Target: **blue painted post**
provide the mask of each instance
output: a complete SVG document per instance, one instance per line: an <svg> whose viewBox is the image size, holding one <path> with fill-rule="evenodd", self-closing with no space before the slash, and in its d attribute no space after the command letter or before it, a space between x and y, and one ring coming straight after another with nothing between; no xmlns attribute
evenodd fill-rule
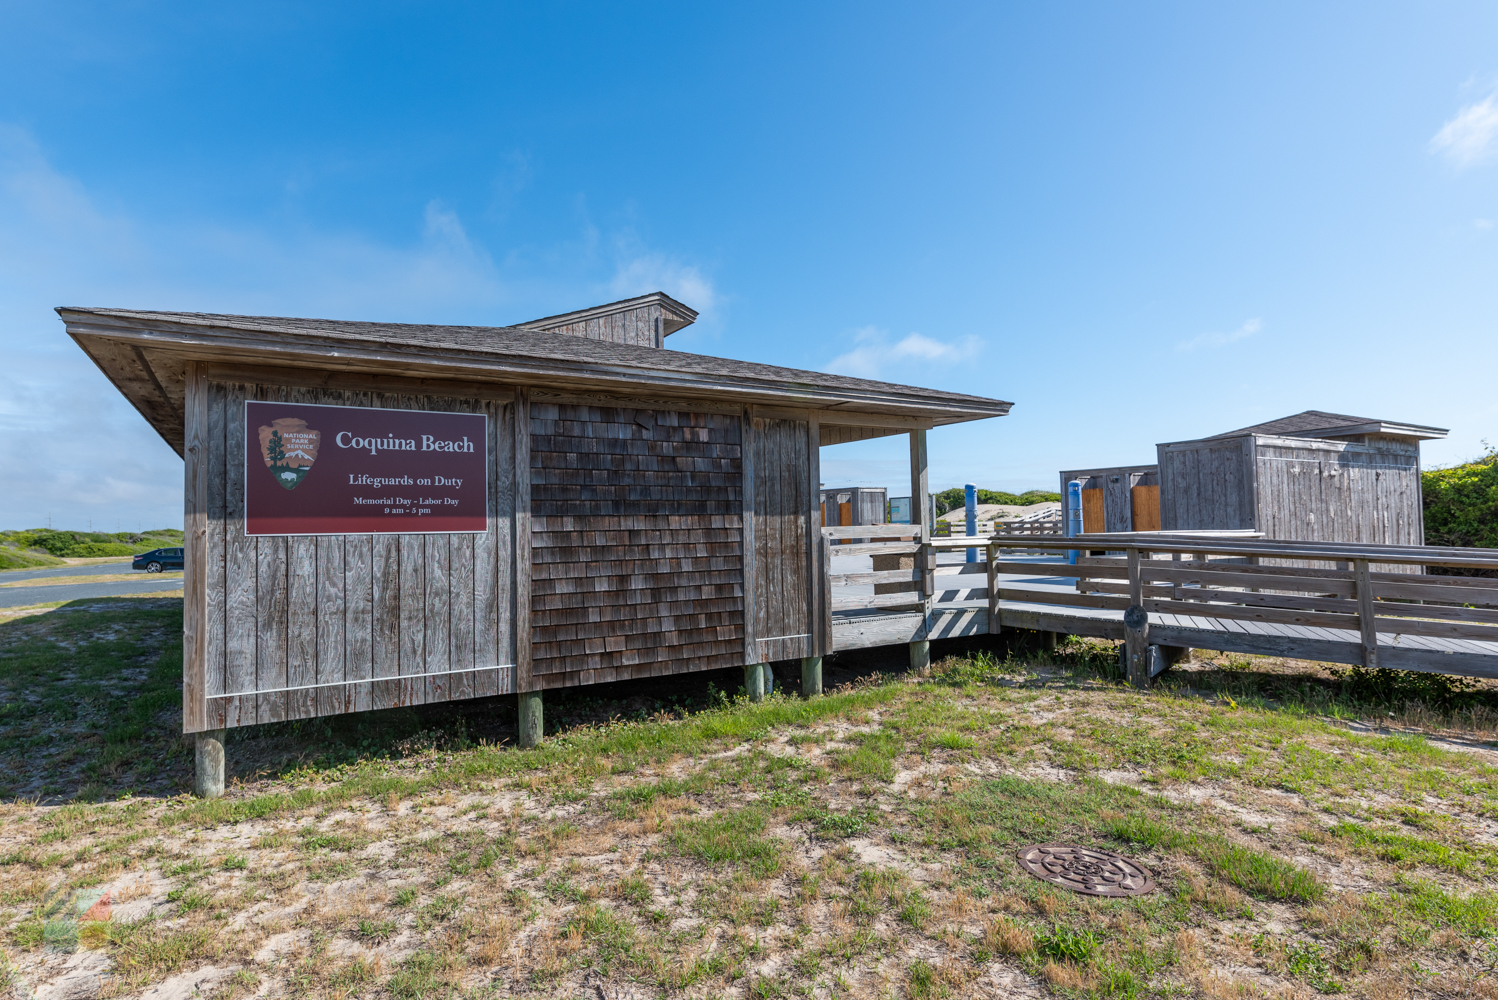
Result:
<svg viewBox="0 0 1498 1000"><path fill-rule="evenodd" d="M976 536L977 532L976 517L976 485L969 483L964 486L966 522L966 535L970 537ZM966 563L973 563L977 562L977 548L967 548L966 553Z"/></svg>
<svg viewBox="0 0 1498 1000"><path fill-rule="evenodd" d="M1083 523L1081 503L1082 480L1071 480L1068 485L1065 532L1067 537L1076 537L1083 534ZM1068 557L1069 564L1075 565L1078 561L1080 550L1069 550Z"/></svg>

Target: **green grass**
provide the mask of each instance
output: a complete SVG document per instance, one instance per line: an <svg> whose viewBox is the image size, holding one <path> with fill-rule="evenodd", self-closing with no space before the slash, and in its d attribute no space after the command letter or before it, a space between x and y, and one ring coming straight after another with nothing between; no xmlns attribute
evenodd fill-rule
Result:
<svg viewBox="0 0 1498 1000"><path fill-rule="evenodd" d="M216 933L208 928L168 929L150 920L131 923L110 923L108 932L109 940L115 947L116 968L128 979L138 975L161 977L179 970L191 959L209 959L215 954L219 946Z"/></svg>
<svg viewBox="0 0 1498 1000"><path fill-rule="evenodd" d="M1249 894L1263 899L1304 903L1316 902L1325 896L1326 888L1313 873L1290 862L1259 849L1230 842L1220 837L1196 836L1187 851L1205 863L1210 871Z"/></svg>
<svg viewBox="0 0 1498 1000"><path fill-rule="evenodd" d="M177 721L165 717L181 706L181 601L152 601L148 607L124 605L91 612L54 613L43 619L26 619L0 624L0 754L22 762L48 758L63 765L67 776L54 779L58 794L68 797L93 785L95 797L110 797L171 782L163 769L183 757ZM0 777L0 794L12 794L19 780L44 777L38 771L9 768Z"/></svg>
<svg viewBox="0 0 1498 1000"><path fill-rule="evenodd" d="M671 833L670 842L678 852L711 864L743 865L759 877L767 876L779 870L782 863L784 845L779 839L765 835L768 817L762 809L750 807L739 809L725 809L706 817L682 821Z"/></svg>
<svg viewBox="0 0 1498 1000"><path fill-rule="evenodd" d="M1465 893L1448 890L1432 881L1409 877L1400 877L1397 890L1385 898L1394 911L1406 914L1429 926L1448 927L1475 938L1492 938L1498 934L1498 892L1487 890L1475 890Z"/></svg>
<svg viewBox="0 0 1498 1000"><path fill-rule="evenodd" d="M1493 852L1471 843L1464 847L1454 847L1428 838L1396 831L1373 829L1348 819L1334 825L1328 832L1358 852L1405 867L1425 865L1465 875L1482 875L1496 867Z"/></svg>
<svg viewBox="0 0 1498 1000"><path fill-rule="evenodd" d="M1098 952L1100 943L1096 935L1090 930L1080 931L1064 926L1058 926L1034 936L1035 950L1040 954L1054 959L1082 964L1090 963Z"/></svg>
<svg viewBox="0 0 1498 1000"><path fill-rule="evenodd" d="M855 745L850 749L834 755L834 766L843 773L851 777L882 782L892 781L895 775L894 761L897 755L905 749L905 744L896 733L881 730L873 733L859 733L850 738Z"/></svg>
<svg viewBox="0 0 1498 1000"><path fill-rule="evenodd" d="M575 929L592 948L595 956L606 971L614 960L634 958L638 949L639 934L630 923L611 910L595 903L590 903L577 908L563 927L564 933Z"/></svg>

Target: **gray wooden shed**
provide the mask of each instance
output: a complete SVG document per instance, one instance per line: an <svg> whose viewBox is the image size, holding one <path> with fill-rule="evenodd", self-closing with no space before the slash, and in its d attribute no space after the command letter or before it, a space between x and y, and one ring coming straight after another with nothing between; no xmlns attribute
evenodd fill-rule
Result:
<svg viewBox="0 0 1498 1000"><path fill-rule="evenodd" d="M926 494L926 430L937 426L1005 414L1009 402L662 349L665 337L696 318L688 307L657 293L510 327L439 326L93 308L59 308L67 332L185 461L184 731L201 733L235 726L513 692L521 696L521 742L538 738L542 689L743 665L748 679L771 660L819 657L831 649L818 459L819 446L895 434L910 435L913 493ZM467 463L467 493L457 476L407 477L375 466L423 457L431 440L441 447L429 460ZM281 529L252 527L252 510L315 500L343 507L322 518L287 516ZM401 514L431 514L427 529ZM420 434L418 425L459 429Z"/></svg>
<svg viewBox="0 0 1498 1000"><path fill-rule="evenodd" d="M827 526L845 526L883 524L887 522L887 489L883 487L860 487L828 488L824 487L821 491L823 524Z"/></svg>
<svg viewBox="0 0 1498 1000"><path fill-rule="evenodd" d="M1083 470L1061 471L1060 476L1060 492L1064 525L1070 513L1069 483L1079 479L1082 484L1081 497L1084 533L1158 530L1160 526L1160 496L1158 472L1156 466L1129 466Z"/></svg>
<svg viewBox="0 0 1498 1000"><path fill-rule="evenodd" d="M1313 410L1197 440L1158 444L1157 450L1162 530L1219 529L1254 529L1275 540L1424 545L1420 474L1420 441L1446 437L1446 429Z"/></svg>

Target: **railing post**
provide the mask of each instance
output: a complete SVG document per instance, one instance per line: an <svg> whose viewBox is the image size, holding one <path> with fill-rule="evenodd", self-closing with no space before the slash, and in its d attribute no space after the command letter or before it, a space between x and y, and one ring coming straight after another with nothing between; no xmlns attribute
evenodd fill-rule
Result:
<svg viewBox="0 0 1498 1000"><path fill-rule="evenodd" d="M1140 562L1140 550L1136 547L1129 547L1126 551L1130 605L1124 615L1125 637L1126 674L1129 683L1136 688L1147 688L1151 682L1148 653L1148 616L1143 606L1143 586Z"/></svg>
<svg viewBox="0 0 1498 1000"><path fill-rule="evenodd" d="M998 635L1002 630L1002 624L1000 619L997 589L997 575L995 569L998 549L991 540L986 549L986 570L988 594L988 632L992 635Z"/></svg>
<svg viewBox="0 0 1498 1000"><path fill-rule="evenodd" d="M1357 559L1355 563L1355 591L1358 607L1358 615L1363 651L1363 666L1368 669L1375 669L1378 665L1378 658L1376 620L1370 562L1366 559Z"/></svg>
<svg viewBox="0 0 1498 1000"><path fill-rule="evenodd" d="M922 670L929 666L929 630L934 582L935 553L930 544L932 524L932 508L927 506L929 502L929 475L926 430L913 428L909 434L912 507L912 527L919 530L916 565L922 575L920 591L923 616L918 639L909 643L911 669Z"/></svg>

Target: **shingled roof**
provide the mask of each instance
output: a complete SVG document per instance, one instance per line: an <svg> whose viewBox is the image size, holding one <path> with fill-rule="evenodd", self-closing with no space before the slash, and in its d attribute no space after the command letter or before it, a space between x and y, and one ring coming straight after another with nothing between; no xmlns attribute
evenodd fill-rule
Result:
<svg viewBox="0 0 1498 1000"><path fill-rule="evenodd" d="M1417 439L1445 438L1447 429L1313 410L1308 410L1301 413L1204 438L1201 440L1212 440L1254 435L1312 438L1337 438L1376 434Z"/></svg>
<svg viewBox="0 0 1498 1000"><path fill-rule="evenodd" d="M68 332L175 449L180 450L186 364L191 360L248 365L271 365L333 372L494 383L563 390L625 393L816 408L836 414L836 422L858 425L864 413L875 426L879 415L937 425L1005 415L1013 404L1001 400L656 348L606 342L522 328L414 324L77 307L59 307Z"/></svg>

